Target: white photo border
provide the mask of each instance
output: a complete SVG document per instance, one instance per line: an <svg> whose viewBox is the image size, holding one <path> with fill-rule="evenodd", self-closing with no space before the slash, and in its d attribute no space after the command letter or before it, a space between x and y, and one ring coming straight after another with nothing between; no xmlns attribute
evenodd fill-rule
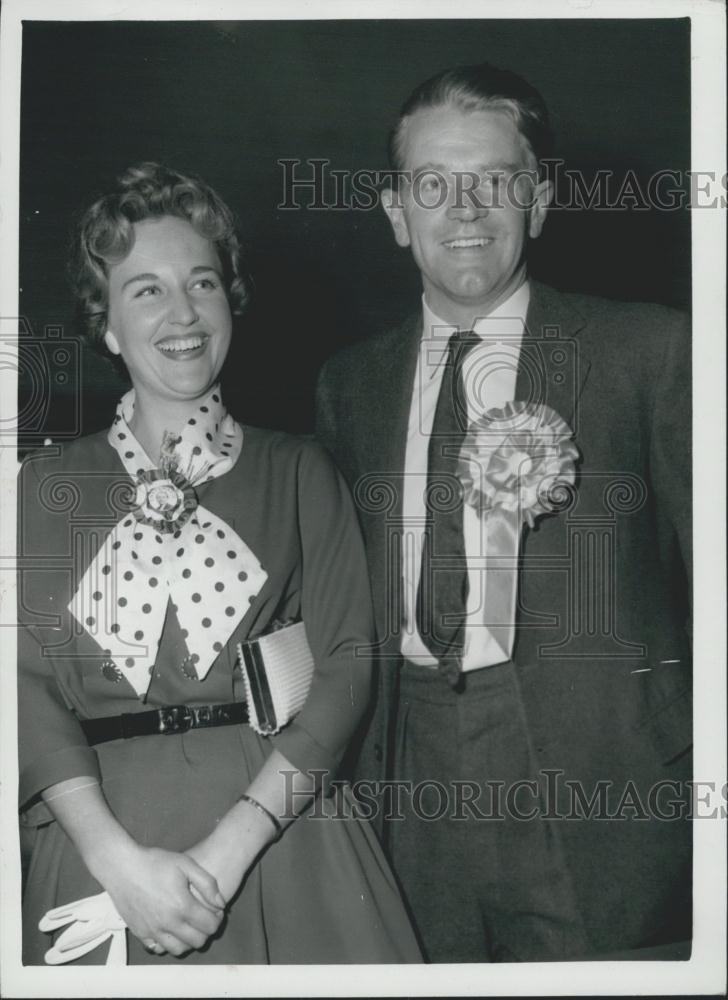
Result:
<svg viewBox="0 0 728 1000"><path fill-rule="evenodd" d="M0 848L0 993L14 997L105 996L114 997L463 995L681 995L721 993L726 990L726 816L694 821L694 938L692 958L686 962L607 962L531 963L519 965L343 966L283 967L232 966L130 967L124 969L23 967L20 962L20 866L17 838L16 690L14 665L15 440L5 435L0 440L1 553L0 571L1 623L0 723L2 763L2 800ZM243 5L234 0L48 0L4 0L0 38L1 190L0 325L3 333L17 332L18 302L18 219L20 76L22 20L73 21L259 20L477 18L691 18L692 72L692 168L725 174L725 8L713 0L634 2L627 0L488 0L460 0L456 8L444 0L341 2L321 0L252 0ZM695 777L724 788L726 732L725 538L725 323L726 223L724 206L692 211L694 439L694 531ZM4 358L0 370L0 428L16 416L16 384L12 359Z"/></svg>

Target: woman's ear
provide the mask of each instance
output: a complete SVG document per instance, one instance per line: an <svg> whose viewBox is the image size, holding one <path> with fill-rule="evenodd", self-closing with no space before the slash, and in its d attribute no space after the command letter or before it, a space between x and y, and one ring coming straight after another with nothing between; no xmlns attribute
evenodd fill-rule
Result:
<svg viewBox="0 0 728 1000"><path fill-rule="evenodd" d="M109 352L117 356L121 354L120 347L117 339L111 330L107 330L104 336L104 341Z"/></svg>

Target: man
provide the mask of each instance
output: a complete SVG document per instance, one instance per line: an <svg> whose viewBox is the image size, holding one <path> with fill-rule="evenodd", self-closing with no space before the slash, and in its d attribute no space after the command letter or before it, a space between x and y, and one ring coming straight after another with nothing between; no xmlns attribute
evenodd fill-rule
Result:
<svg viewBox="0 0 728 1000"><path fill-rule="evenodd" d="M358 777L394 781L379 803L389 815L383 834L430 961L543 960L585 956L684 957L673 943L690 938L690 826L684 816L691 743L691 669L687 634L690 550L690 352L686 320L672 310L559 293L528 279L525 250L542 230L553 190L541 169L550 138L546 109L537 91L512 74L486 65L447 71L419 86L404 106L390 145L399 180L380 198L399 246L409 247L423 279L422 306L403 326L343 351L325 365L318 388L318 429L352 486L366 536L377 617L379 679L375 709L358 761Z"/></svg>

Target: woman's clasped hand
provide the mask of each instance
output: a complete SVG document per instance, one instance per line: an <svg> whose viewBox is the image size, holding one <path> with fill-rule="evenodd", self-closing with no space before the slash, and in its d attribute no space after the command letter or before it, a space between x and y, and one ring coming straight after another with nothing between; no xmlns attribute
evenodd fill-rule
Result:
<svg viewBox="0 0 728 1000"><path fill-rule="evenodd" d="M224 918L225 902L218 890L216 880L187 854L179 854L157 848L145 848L137 845L121 863L115 859L112 873L107 877L106 887L127 927L143 942L154 944L157 954L162 950L178 956L189 950L202 948L210 937L216 934Z"/></svg>

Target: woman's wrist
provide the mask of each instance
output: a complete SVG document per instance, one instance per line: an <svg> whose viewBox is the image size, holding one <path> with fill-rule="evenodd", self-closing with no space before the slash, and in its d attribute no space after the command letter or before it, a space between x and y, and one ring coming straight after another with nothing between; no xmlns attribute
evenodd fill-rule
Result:
<svg viewBox="0 0 728 1000"><path fill-rule="evenodd" d="M211 835L228 850L244 858L246 864L250 864L258 855L278 838L278 832L268 815L252 803L247 796L238 800L227 815L218 825Z"/></svg>
<svg viewBox="0 0 728 1000"><path fill-rule="evenodd" d="M266 820L269 831L272 831L272 840L274 841L280 838L283 832L283 828L280 821L271 810L264 805L255 797L246 793L241 795L238 801L245 803L251 807L261 816Z"/></svg>
<svg viewBox="0 0 728 1000"><path fill-rule="evenodd" d="M87 868L92 876L106 889L131 866L137 864L140 854L144 849L120 826L117 831L111 831L99 842L87 842L80 851Z"/></svg>
<svg viewBox="0 0 728 1000"><path fill-rule="evenodd" d="M106 802L100 785L93 776L79 776L55 784L44 790L41 796L55 818L74 845L91 875L105 888L116 872L133 862L141 848L118 821Z"/></svg>
<svg viewBox="0 0 728 1000"><path fill-rule="evenodd" d="M266 818L245 802L237 802L215 827L206 838L188 850L189 854L216 878L221 891L226 900L232 898L241 883L260 855L272 841L272 826Z"/></svg>

